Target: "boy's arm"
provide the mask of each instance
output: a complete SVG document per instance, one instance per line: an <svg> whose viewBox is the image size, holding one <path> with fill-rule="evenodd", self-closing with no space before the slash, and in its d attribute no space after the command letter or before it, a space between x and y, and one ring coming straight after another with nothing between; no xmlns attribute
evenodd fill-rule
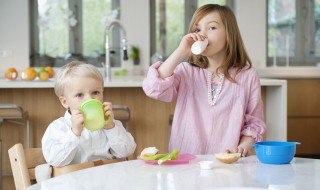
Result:
<svg viewBox="0 0 320 190"><path fill-rule="evenodd" d="M114 120L115 127L109 130L104 130L105 133L108 139L108 143L110 147L110 153L117 158L124 158L129 156L133 154L136 148L136 144L134 141L134 139L130 133L126 131L121 122L117 120Z"/></svg>
<svg viewBox="0 0 320 190"><path fill-rule="evenodd" d="M64 166L70 164L72 160L73 160L76 153L77 147L79 144L79 137L76 136L69 127L65 126L65 124L60 121L56 121L52 123L51 123L47 129L42 139L42 149L45 160L46 159L47 163L53 166Z"/></svg>

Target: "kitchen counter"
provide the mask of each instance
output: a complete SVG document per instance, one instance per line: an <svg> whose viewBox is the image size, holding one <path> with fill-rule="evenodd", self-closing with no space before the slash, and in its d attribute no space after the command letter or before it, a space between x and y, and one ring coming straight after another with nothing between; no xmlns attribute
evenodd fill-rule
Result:
<svg viewBox="0 0 320 190"><path fill-rule="evenodd" d="M174 115L175 101L169 103L155 100L146 96L142 88L143 76L133 76L131 77L116 77L112 82L108 82L105 86L104 100L112 102L113 105L125 105L130 108L131 116L129 123L129 131L134 137L137 147L133 158L146 147L155 146L162 152L168 151L169 131L169 123L170 115ZM3 78L0 81L0 103L13 103L20 106L29 113L30 119L30 143L31 147L41 147L41 139L48 125L54 120L64 115L66 110L61 105L53 89L55 82L51 80L46 82L38 81L9 81ZM265 107L265 118L267 126L266 140L278 140L287 141L287 80L261 79L261 86L262 97ZM7 150L14 144L18 142L25 142L25 130L19 126L5 121L1 128L2 138L2 149ZM6 173L11 171L8 156L8 151L3 151L3 171Z"/></svg>
<svg viewBox="0 0 320 190"><path fill-rule="evenodd" d="M42 81L37 78L36 79L32 81L28 81L19 79L12 81L8 80L4 78L0 78L0 88L53 88L54 86L54 79L50 79L47 81ZM121 77L113 77L112 81L110 82L105 82L104 86L107 87L142 87L142 83L144 76L125 76Z"/></svg>
<svg viewBox="0 0 320 190"><path fill-rule="evenodd" d="M316 78L320 78L320 67L280 67L276 66L278 67L269 67L257 69L258 72L260 77L263 78L269 78L288 79L295 79Z"/></svg>
<svg viewBox="0 0 320 190"><path fill-rule="evenodd" d="M38 79L38 78L33 81L28 81L19 79L12 81L8 80L4 78L0 78L0 88L53 88L54 86L54 79L51 79L47 81L42 81ZM107 87L142 87L142 82L145 76L125 76L121 77L113 77L112 81L108 82L105 82L104 86ZM269 79L261 79L260 82L261 82L261 86L276 86L281 85L285 82L283 80Z"/></svg>
<svg viewBox="0 0 320 190"><path fill-rule="evenodd" d="M266 79L260 79L263 91L266 103L265 104L265 108L266 122L268 127L267 134L267 140L287 140L287 84L286 80ZM20 80L10 81L2 78L0 81L0 89L33 89L54 88L54 80L44 81L39 81L38 79L34 81L26 81ZM124 76L122 77L113 77L113 80L104 84L106 88L114 88L118 90L132 88L140 90L143 95L142 88L142 83L144 76ZM130 94L127 95L130 97Z"/></svg>

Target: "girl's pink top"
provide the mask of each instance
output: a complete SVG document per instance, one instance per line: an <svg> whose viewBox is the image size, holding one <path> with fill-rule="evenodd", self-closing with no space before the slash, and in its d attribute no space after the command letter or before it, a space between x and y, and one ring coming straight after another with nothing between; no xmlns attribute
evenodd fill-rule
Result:
<svg viewBox="0 0 320 190"><path fill-rule="evenodd" d="M261 89L259 77L254 69L245 69L238 73L236 79L237 83L233 83L228 80L222 75L220 75L220 82L215 94L212 97L211 88L211 83L212 73L205 69L192 66L188 63L184 62L178 65L175 70L173 75L164 79L160 78L157 68L163 63L159 62L152 65L149 69L147 76L143 82L143 88L147 96L161 101L170 102L176 100L176 103L169 146L169 152L176 148L182 153L201 154L213 154L223 152L227 149L237 148L241 135L252 136L257 141L261 141L266 130L266 126L264 121L263 106L261 95ZM233 76L236 69L232 69L228 72Z"/></svg>

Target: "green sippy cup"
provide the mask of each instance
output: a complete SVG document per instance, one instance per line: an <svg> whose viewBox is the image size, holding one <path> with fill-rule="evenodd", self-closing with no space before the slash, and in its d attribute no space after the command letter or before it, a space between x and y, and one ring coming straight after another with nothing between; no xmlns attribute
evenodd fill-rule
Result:
<svg viewBox="0 0 320 190"><path fill-rule="evenodd" d="M109 122L110 118L109 116L106 121L103 108L103 104L98 100L94 99L90 99L82 103L79 109L83 112L85 119L85 121L84 126L89 130L93 131L101 129Z"/></svg>

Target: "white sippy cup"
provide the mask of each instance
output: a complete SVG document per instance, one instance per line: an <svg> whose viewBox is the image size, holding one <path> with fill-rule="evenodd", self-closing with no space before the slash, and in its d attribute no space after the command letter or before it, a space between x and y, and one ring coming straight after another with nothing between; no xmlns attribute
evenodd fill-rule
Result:
<svg viewBox="0 0 320 190"><path fill-rule="evenodd" d="M191 52L196 55L198 55L202 53L206 48L208 44L208 40L206 38L202 41L198 41L194 42L191 48Z"/></svg>

